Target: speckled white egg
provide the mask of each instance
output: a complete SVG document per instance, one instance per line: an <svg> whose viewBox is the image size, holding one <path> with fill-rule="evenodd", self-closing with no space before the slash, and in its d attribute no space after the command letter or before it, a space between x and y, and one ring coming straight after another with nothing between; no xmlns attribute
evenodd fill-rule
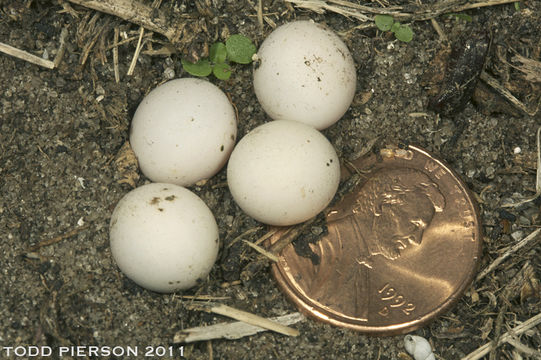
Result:
<svg viewBox="0 0 541 360"><path fill-rule="evenodd" d="M139 163L142 172L152 181L188 186L214 175L225 165L235 143L237 128L235 112L226 95L216 86L207 81L193 78L183 78L167 82L152 90L142 101L135 112L131 126L130 143Z"/></svg>
<svg viewBox="0 0 541 360"><path fill-rule="evenodd" d="M190 288L207 277L217 257L219 242L218 228L213 214L204 202L196 195L190 191L177 185L161 183L152 183L137 188L126 194L117 204L112 215L110 225L110 243L112 255L122 272L129 278L144 288L158 292L171 292Z"/></svg>
<svg viewBox="0 0 541 360"><path fill-rule="evenodd" d="M325 136L311 126L296 121L276 120L257 127L241 139L231 154L227 170L228 185L234 199L244 212L261 222L273 225L290 225L302 222L315 216L327 206L332 199L338 187L340 178L340 169L339 160L335 150Z"/></svg>
<svg viewBox="0 0 541 360"><path fill-rule="evenodd" d="M324 26L310 21L295 21L278 27L265 39L257 53L259 65L254 71L254 90L261 105L270 118L277 119L300 121L321 130L330 126L340 119L348 109L353 99L356 87L356 72L353 59L347 47L335 33Z"/></svg>

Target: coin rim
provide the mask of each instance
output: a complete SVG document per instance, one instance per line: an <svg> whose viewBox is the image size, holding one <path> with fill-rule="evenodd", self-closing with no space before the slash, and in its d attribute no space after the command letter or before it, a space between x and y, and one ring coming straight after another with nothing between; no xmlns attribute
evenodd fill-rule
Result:
<svg viewBox="0 0 541 360"><path fill-rule="evenodd" d="M406 149L411 149L420 153L430 159L436 162L451 174L462 189L473 209L475 221L475 228L478 235L477 250L476 254L473 254L474 260L474 265L470 272L452 294L444 301L428 313L411 321L391 325L377 326L362 325L333 318L331 313L328 314L303 300L304 296L295 291L288 278L283 272L283 268L277 263L272 264L271 271L279 286L289 299L294 302L301 312L307 316L340 327L344 327L368 334L381 336L405 334L413 331L423 326L432 321L455 305L462 297L466 290L472 283L479 266L480 258L482 254L482 243L483 235L479 209L472 191L470 191L460 176L442 160L430 154L425 150L416 146L409 145Z"/></svg>

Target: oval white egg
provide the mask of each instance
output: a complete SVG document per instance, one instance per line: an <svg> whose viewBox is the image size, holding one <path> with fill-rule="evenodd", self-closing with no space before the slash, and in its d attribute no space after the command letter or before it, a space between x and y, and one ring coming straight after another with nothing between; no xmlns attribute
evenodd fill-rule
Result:
<svg viewBox="0 0 541 360"><path fill-rule="evenodd" d="M112 215L110 225L110 243L112 255L120 269L126 276L144 288L158 292L171 292L190 288L207 277L217 257L219 242L218 228L213 214L204 202L196 195L190 191L177 185L161 183L152 183L137 188L126 194L117 204Z"/></svg>
<svg viewBox="0 0 541 360"><path fill-rule="evenodd" d="M216 86L207 81L193 78L183 78L167 82L152 90L142 101L135 112L131 126L130 143L139 163L142 172L152 181L188 186L214 175L225 165L235 143L237 128L235 112L226 95Z"/></svg>
<svg viewBox="0 0 541 360"><path fill-rule="evenodd" d="M265 39L257 53L259 65L254 71L254 90L261 105L270 118L299 121L308 124L320 130L329 127L341 118L349 107L353 99L356 87L356 71L352 57L347 47L335 33L322 25L309 21L295 21L278 27Z"/></svg>
<svg viewBox="0 0 541 360"><path fill-rule="evenodd" d="M315 216L327 206L332 199L339 185L340 175L339 159L333 146L319 131L308 125L296 121L276 120L257 127L241 139L231 154L227 170L228 185L234 199L244 212L261 222L273 225L290 225L302 222Z"/></svg>

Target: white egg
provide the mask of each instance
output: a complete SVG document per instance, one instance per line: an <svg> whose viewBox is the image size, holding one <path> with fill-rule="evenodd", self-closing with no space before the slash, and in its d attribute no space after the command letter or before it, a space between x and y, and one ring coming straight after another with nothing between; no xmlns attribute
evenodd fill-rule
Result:
<svg viewBox="0 0 541 360"><path fill-rule="evenodd" d="M184 78L170 81L157 87L146 96L138 107L132 121L130 137L131 146L138 160L142 172L152 181L188 186L214 175L225 165L234 145L237 131L235 112L226 95L216 86L207 81L193 78Z"/></svg>
<svg viewBox="0 0 541 360"><path fill-rule="evenodd" d="M315 216L327 206L332 199L339 185L340 175L339 159L331 143L318 131L312 127L299 122L282 120L276 120L257 127L241 139L231 154L227 170L228 185L234 199L244 212L259 221L273 225L290 225L302 222Z"/></svg>
<svg viewBox="0 0 541 360"><path fill-rule="evenodd" d="M126 194L115 207L110 224L110 242L112 255L120 269L126 276L144 288L158 292L171 292L192 287L207 277L217 257L219 242L218 228L213 214L204 202L196 195L190 191L177 185L161 183L152 183L137 188Z"/></svg>
<svg viewBox="0 0 541 360"><path fill-rule="evenodd" d="M265 112L273 119L293 120L303 122L321 130L330 126L340 119L348 109L353 99L356 87L356 71L352 57L347 47L335 33L322 25L309 21L296 21L277 27L265 40L256 54L260 64L254 71L254 87L256 95Z"/></svg>

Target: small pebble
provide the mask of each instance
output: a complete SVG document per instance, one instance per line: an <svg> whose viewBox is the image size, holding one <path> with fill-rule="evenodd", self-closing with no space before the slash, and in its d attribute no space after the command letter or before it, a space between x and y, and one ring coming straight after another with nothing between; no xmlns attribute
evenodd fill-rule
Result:
<svg viewBox="0 0 541 360"><path fill-rule="evenodd" d="M520 241L523 237L523 231L522 231L518 230L520 231L516 231L512 233L511 232L511 237L516 241Z"/></svg>
<svg viewBox="0 0 541 360"><path fill-rule="evenodd" d="M170 80L168 79L173 79L175 76L175 72L173 68L168 67L168 68L165 69L163 75L164 78Z"/></svg>
<svg viewBox="0 0 541 360"><path fill-rule="evenodd" d="M530 226L531 224L530 220L527 217L523 216L519 216L518 221L518 223L522 226Z"/></svg>
<svg viewBox="0 0 541 360"><path fill-rule="evenodd" d="M312 234L317 235L321 235L319 234L323 233L323 231L322 227L318 226L313 226L311 229Z"/></svg>

